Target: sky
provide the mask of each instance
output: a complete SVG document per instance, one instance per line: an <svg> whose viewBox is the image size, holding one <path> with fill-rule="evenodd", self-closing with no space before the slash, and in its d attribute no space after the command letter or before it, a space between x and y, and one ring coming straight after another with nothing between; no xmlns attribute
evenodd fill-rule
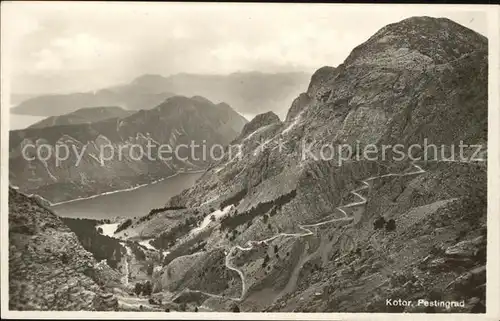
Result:
<svg viewBox="0 0 500 321"><path fill-rule="evenodd" d="M21 94L61 93L93 90L117 84L126 83L143 74L160 74L166 76L178 73L225 74L241 71L279 72L286 71L304 71L310 73L325 65L336 66L344 60L353 48L365 41L383 26L413 16L446 17L487 36L487 21L483 11L452 7L415 5L351 6L331 4L255 4L179 3L95 2L77 3L37 2L7 3L2 3L2 25L8 26L2 35L7 44L2 47L2 57L7 51L11 92Z"/></svg>

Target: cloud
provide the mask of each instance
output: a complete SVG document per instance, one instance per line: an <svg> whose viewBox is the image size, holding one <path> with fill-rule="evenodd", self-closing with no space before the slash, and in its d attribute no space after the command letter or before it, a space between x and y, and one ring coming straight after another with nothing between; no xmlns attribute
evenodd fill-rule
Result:
<svg viewBox="0 0 500 321"><path fill-rule="evenodd" d="M39 71L62 71L63 63L61 59L57 54L50 50L45 48L40 51L33 54L36 60L34 70Z"/></svg>
<svg viewBox="0 0 500 321"><path fill-rule="evenodd" d="M41 63L45 67L45 60L50 58L49 62L55 63L48 65L60 71L67 70L85 70L102 67L104 65L111 62L118 55L123 54L124 47L118 44L107 42L95 36L85 33L79 33L71 36L56 38L52 41L47 48L42 49L39 53L35 53L35 56L43 60L35 62L38 67Z"/></svg>
<svg viewBox="0 0 500 321"><path fill-rule="evenodd" d="M79 2L64 5L48 2L28 2L3 6L2 18L8 17L11 27L10 44L13 87L16 92L30 92L87 90L125 82L146 73L154 73L166 75L182 72L199 73L227 73L251 70L271 72L293 70L301 70L311 72L324 65L336 66L344 60L353 48L366 40L383 26L416 15L444 16L482 33L486 34L487 22L482 12L439 6L391 6L375 7L319 4L310 5L304 4L166 3Z"/></svg>

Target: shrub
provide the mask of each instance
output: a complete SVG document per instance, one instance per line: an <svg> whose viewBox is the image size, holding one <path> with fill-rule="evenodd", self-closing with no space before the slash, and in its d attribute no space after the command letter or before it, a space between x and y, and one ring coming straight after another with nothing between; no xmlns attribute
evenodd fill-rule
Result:
<svg viewBox="0 0 500 321"><path fill-rule="evenodd" d="M67 253L62 253L61 258L61 260L63 264L67 264L69 261L69 259Z"/></svg>
<svg viewBox="0 0 500 321"><path fill-rule="evenodd" d="M396 230L396 223L394 219L390 219L390 220L386 222L385 227L387 231L392 231Z"/></svg>
<svg viewBox="0 0 500 321"><path fill-rule="evenodd" d="M135 284L134 292L136 295L140 295L141 294L143 290L142 283L139 282Z"/></svg>
<svg viewBox="0 0 500 321"><path fill-rule="evenodd" d="M262 264L262 267L265 267L268 263L270 259L268 254L267 253Z"/></svg>
<svg viewBox="0 0 500 321"><path fill-rule="evenodd" d="M382 217L380 217L374 221L373 225L375 230L383 228L386 222L384 218Z"/></svg>
<svg viewBox="0 0 500 321"><path fill-rule="evenodd" d="M151 262L149 265L148 263L147 270L147 275L151 276L153 274L154 266Z"/></svg>
<svg viewBox="0 0 500 321"><path fill-rule="evenodd" d="M131 219L127 219L127 220L118 226L115 232L116 233L117 233L124 230L132 225L132 221Z"/></svg>
<svg viewBox="0 0 500 321"><path fill-rule="evenodd" d="M152 293L152 283L148 280L143 286L142 291L143 295L148 296L150 296Z"/></svg>
<svg viewBox="0 0 500 321"><path fill-rule="evenodd" d="M233 312L238 313L236 312L240 312L240 310L238 306L239 305L234 305L232 311Z"/></svg>

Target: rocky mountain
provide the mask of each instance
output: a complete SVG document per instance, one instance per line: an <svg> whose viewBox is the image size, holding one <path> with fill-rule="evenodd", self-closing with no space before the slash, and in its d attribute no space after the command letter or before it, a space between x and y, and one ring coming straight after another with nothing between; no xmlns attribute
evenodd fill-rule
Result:
<svg viewBox="0 0 500 321"><path fill-rule="evenodd" d="M312 76L308 89L294 100L283 123L272 113L264 113L245 125L241 134L231 144L243 146L237 158L228 156L212 165L193 187L172 198L164 209L134 221L123 233L156 239L152 243L170 252L156 278L158 288L179 291L187 304L205 306L215 310L230 311L236 302L240 311L337 312L485 312L486 188L488 42L483 36L446 18L414 17L384 27L352 51L343 63L335 67L322 67ZM396 306L385 304L388 298L464 301L462 307ZM339 146L354 150L348 156L331 149ZM467 145L458 157L458 146ZM399 145L404 157L393 147ZM369 145L371 153L361 153ZM453 147L456 157L450 158Z"/></svg>
<svg viewBox="0 0 500 321"><path fill-rule="evenodd" d="M133 241L123 241L103 234L101 223L93 220L61 218L44 206L39 197L26 195L10 187L9 196L9 309L21 311L163 311L159 305L161 297L153 301L149 298L151 289L151 279L153 263L159 260L159 254ZM147 284L140 292L136 284ZM179 310L178 304L169 304L171 308Z"/></svg>
<svg viewBox="0 0 500 321"><path fill-rule="evenodd" d="M122 107L130 110L149 109L154 107L173 94L189 96L199 95L207 98L215 102L225 102L232 106L237 112L247 115L255 115L264 111L272 110L284 117L287 105L291 102L296 95L306 88L310 75L303 73L280 73L240 72L227 75L214 75L180 74L165 77L158 75L143 75L124 85L115 86L90 93L78 93L62 95L50 95L34 97L22 102L10 111L14 113L34 115L57 116L71 112L84 107L103 106L109 105Z"/></svg>
<svg viewBox="0 0 500 321"><path fill-rule="evenodd" d="M28 127L31 128L39 128L55 126L79 124L95 122L112 118L123 118L134 113L134 111L126 110L120 107L114 106L104 107L92 107L79 109L73 112L59 116L51 116Z"/></svg>
<svg viewBox="0 0 500 321"><path fill-rule="evenodd" d="M224 146L236 137L247 121L225 103L215 104L200 96L189 98L181 96L173 96L155 108L148 110L142 110L124 118L112 118L94 122L10 131L10 160L9 181L23 192L37 194L54 203L137 186L167 177L182 171L201 170L207 166L211 158L203 156L208 154L211 147L217 144ZM199 146L191 149L192 142ZM59 159L55 157L59 149Z"/></svg>
<svg viewBox="0 0 500 321"><path fill-rule="evenodd" d="M120 279L118 273L103 265L99 265L90 253L81 246L75 234L64 225L58 216L43 206L37 199L29 197L9 187L9 309L29 311L38 310L63 311L81 310L92 311L112 311L118 309L118 301L112 292L115 287L121 287Z"/></svg>

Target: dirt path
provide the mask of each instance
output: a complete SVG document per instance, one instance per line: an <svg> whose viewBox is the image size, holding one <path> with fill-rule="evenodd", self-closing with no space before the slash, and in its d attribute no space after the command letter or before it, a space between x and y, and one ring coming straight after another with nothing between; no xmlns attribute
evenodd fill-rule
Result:
<svg viewBox="0 0 500 321"><path fill-rule="evenodd" d="M427 172L413 162L412 166L416 168L416 171L402 174L400 173L391 173L383 175L370 177L362 181L364 185L349 192L351 193L359 198L361 200L349 204L337 207L336 210L340 211L345 216L341 218L332 219L312 224L299 225L299 229L305 231L302 233L280 233L263 240L253 241L247 241L247 247L235 246L230 249L226 256L225 262L226 268L237 272L242 281L242 291L240 297L236 298L225 297L218 295L201 291L192 291L195 292L199 292L211 297L219 298L223 298L235 301L242 301L246 294L247 286L244 274L241 270L231 264L230 259L235 250L246 251L253 250L254 246L269 242L279 237L290 237L299 238L315 234L310 230L313 228L332 223L342 221L351 221L355 218L353 216L349 216L345 209L367 204L367 199L358 192L368 189L370 186L369 182L376 179L388 177L401 177L420 174L425 172ZM287 287L294 287L296 284L288 284Z"/></svg>

